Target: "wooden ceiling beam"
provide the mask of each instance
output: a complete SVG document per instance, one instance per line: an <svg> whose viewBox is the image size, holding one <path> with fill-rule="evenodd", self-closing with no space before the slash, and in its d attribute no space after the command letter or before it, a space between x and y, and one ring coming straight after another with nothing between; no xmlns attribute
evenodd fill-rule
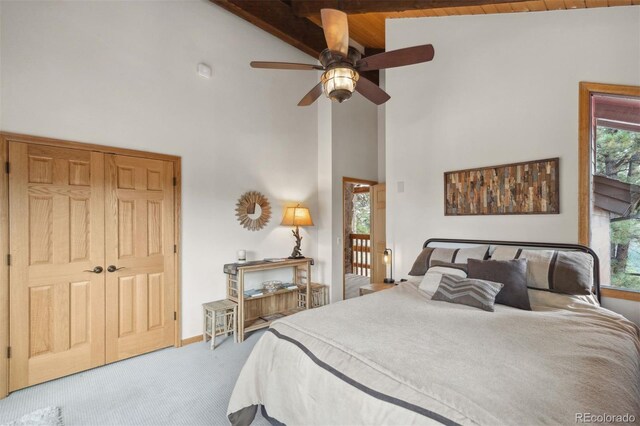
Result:
<svg viewBox="0 0 640 426"><path fill-rule="evenodd" d="M209 0L213 3L240 17L308 54L317 60L321 53L326 47L326 42L322 28L312 22L306 18L295 16L291 7L282 0ZM379 82L379 71L371 71L362 74L378 85ZM372 54L370 49L365 47L368 56ZM256 58L259 59L278 60L278 58Z"/></svg>
<svg viewBox="0 0 640 426"><path fill-rule="evenodd" d="M308 54L317 60L320 54L326 47L326 43L322 29L307 19L294 15L290 6L279 0L266 1L262 0L209 0L213 3L242 18Z"/></svg>
<svg viewBox="0 0 640 426"><path fill-rule="evenodd" d="M411 10L420 10L455 7L481 6L490 4L513 3L523 2L528 0L291 0L291 7L295 15L299 17L309 17L319 15L322 8L331 8L340 10L348 14L378 13L383 12L399 12Z"/></svg>

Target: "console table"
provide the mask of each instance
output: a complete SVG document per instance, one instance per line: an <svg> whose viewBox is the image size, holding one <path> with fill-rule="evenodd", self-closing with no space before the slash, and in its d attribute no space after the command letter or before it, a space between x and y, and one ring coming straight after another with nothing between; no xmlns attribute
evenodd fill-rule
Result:
<svg viewBox="0 0 640 426"><path fill-rule="evenodd" d="M306 258L301 259L288 259L276 262L260 261L249 262L242 264L238 263L225 265L224 271L227 276L227 298L238 304L237 328L237 337L239 342L244 341L245 333L268 327L272 321L263 318L277 314L286 316L312 307L306 302L312 300L311 285L311 267L314 259ZM245 274L253 272L277 269L289 268L293 270L292 282L300 288L294 289L285 289L253 297L245 297ZM306 291L305 297L298 297L299 291Z"/></svg>

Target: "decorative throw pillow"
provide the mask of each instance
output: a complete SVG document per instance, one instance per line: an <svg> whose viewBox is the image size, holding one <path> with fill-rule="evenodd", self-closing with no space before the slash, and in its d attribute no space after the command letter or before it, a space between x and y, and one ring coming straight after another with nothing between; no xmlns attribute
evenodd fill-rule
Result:
<svg viewBox="0 0 640 426"><path fill-rule="evenodd" d="M502 261L494 260L482 261L473 259L469 259L468 264L468 277L478 279L501 283L504 285L496 297L495 303L505 305L524 310L531 310L527 286L527 260L523 259L518 259Z"/></svg>
<svg viewBox="0 0 640 426"><path fill-rule="evenodd" d="M435 293L440 283L443 274L455 275L463 278L467 278L467 265L463 264L455 264L437 261L434 261L429 269L428 269L419 285L419 289L430 294Z"/></svg>
<svg viewBox="0 0 640 426"><path fill-rule="evenodd" d="M488 259L489 253L489 245L482 245L480 246L465 248L439 248L428 247L424 248L415 261L408 275L417 276L424 275L429 268L436 261L460 264L466 264L468 259Z"/></svg>
<svg viewBox="0 0 640 426"><path fill-rule="evenodd" d="M453 303L466 305L482 309L488 311L494 311L494 304L496 296L502 288L503 284L489 281L458 277L453 275L443 274L440 284L433 296L431 300L438 300Z"/></svg>
<svg viewBox="0 0 640 426"><path fill-rule="evenodd" d="M432 253L434 249L430 247L425 247L421 252L416 259L408 275L415 276L423 276L427 271L429 267L429 261Z"/></svg>
<svg viewBox="0 0 640 426"><path fill-rule="evenodd" d="M593 257L587 253L578 251L525 249L514 247L498 246L492 255L492 259L498 260L519 259L527 259L527 286L530 288L575 295L591 295L594 280L593 273Z"/></svg>

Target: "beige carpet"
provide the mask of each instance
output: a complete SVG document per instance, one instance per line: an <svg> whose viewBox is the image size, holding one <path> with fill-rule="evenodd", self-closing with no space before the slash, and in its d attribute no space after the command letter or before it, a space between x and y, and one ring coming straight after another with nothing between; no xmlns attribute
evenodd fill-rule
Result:
<svg viewBox="0 0 640 426"><path fill-rule="evenodd" d="M251 334L244 343L235 344L231 338L225 338L214 351L210 351L207 344L201 343L192 344L179 349L171 348L158 351L14 392L0 402L0 425L16 420L27 414L44 407L60 407L65 426L80 425L227 425L226 408L237 377L248 355L262 332ZM258 414L254 425L269 425L267 421Z"/></svg>

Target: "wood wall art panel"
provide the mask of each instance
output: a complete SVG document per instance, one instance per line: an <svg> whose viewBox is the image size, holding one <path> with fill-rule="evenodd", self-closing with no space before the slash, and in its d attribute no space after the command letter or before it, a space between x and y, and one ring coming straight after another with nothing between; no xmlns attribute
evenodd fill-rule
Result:
<svg viewBox="0 0 640 426"><path fill-rule="evenodd" d="M521 214L559 214L559 158L554 158L527 162L448 172L444 172L445 215L449 216L462 215L498 215Z"/></svg>

